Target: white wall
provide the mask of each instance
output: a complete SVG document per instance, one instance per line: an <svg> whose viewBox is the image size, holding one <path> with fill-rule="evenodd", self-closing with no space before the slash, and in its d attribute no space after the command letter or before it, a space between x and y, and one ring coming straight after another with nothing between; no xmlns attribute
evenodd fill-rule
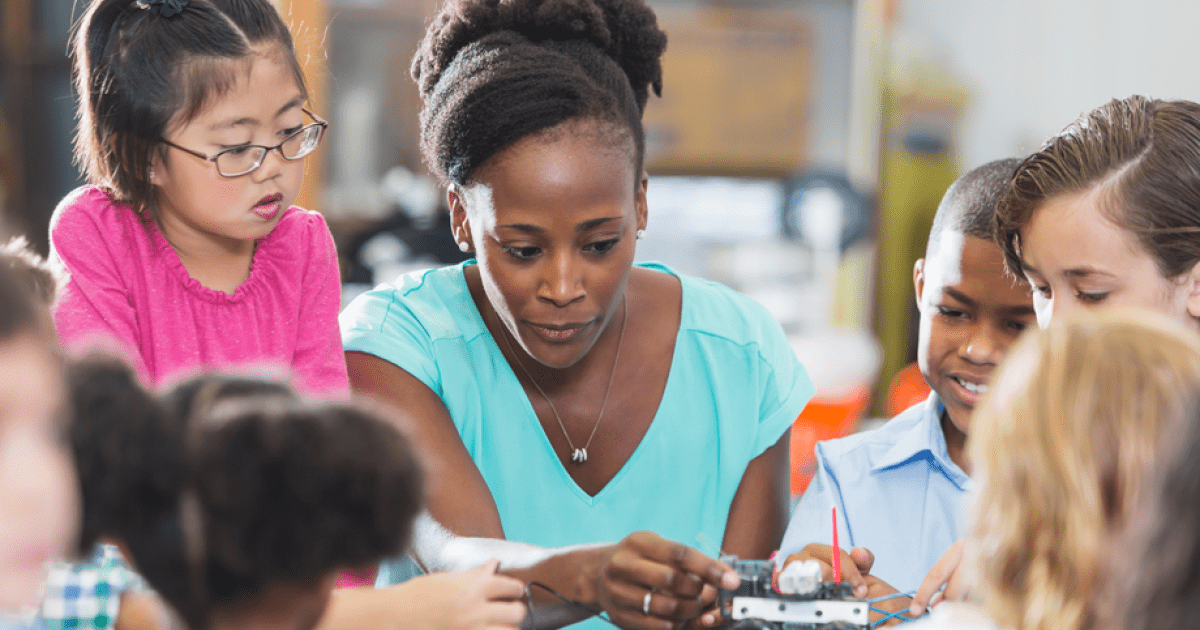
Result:
<svg viewBox="0 0 1200 630"><path fill-rule="evenodd" d="M975 98L965 114L961 129L959 156L963 170L993 159L1030 152L1080 114L1109 100L1138 93L1158 98L1200 100L1200 2L1192 0L903 0L899 26L903 31L927 40L945 54L951 70L975 92Z"/></svg>

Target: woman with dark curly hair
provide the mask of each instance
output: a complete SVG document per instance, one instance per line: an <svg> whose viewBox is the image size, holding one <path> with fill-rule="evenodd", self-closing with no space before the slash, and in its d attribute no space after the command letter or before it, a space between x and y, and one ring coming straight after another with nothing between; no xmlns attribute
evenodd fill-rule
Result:
<svg viewBox="0 0 1200 630"><path fill-rule="evenodd" d="M210 375L183 382L159 401L140 386L132 370L116 360L90 359L71 367L72 406L78 411L69 432L82 489L83 517L79 548L86 551L101 539L115 540L133 565L168 606L169 614L189 630L229 630L237 628L309 630L323 618L338 570L367 567L406 549L423 496L423 474L409 442L390 424L358 408L342 404L319 406L304 403L287 387L274 382ZM463 605L444 614L438 624L425 621L442 603L410 597L403 628L484 628L484 623L470 623L481 608ZM487 583L484 575L470 576L460 584ZM518 617L512 623L487 627L513 628L523 610L514 603ZM458 582L433 585L443 590Z"/></svg>
<svg viewBox="0 0 1200 630"><path fill-rule="evenodd" d="M665 35L644 0L450 0L431 24L412 67L426 105L421 118L424 159L447 187L454 239L473 261L400 279L356 299L340 317L352 389L397 407L419 427L419 446L431 461L429 537L418 533L415 556L428 570L456 569L499 556L505 573L550 586L583 606L559 608L558 625L601 610L622 627L666 630L700 614L718 584L736 584L736 573L689 546L698 543L746 558L764 558L778 546L787 517L788 430L814 391L804 369L795 359L778 324L756 303L719 285L679 275L663 265L633 265L637 238L648 224L642 112L651 91L660 92ZM386 564L380 581L395 580Z"/></svg>

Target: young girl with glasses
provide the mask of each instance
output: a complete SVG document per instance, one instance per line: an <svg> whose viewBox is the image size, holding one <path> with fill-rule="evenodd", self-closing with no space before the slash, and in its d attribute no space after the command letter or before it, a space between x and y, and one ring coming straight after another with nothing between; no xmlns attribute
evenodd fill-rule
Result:
<svg viewBox="0 0 1200 630"><path fill-rule="evenodd" d="M81 119L75 150L90 183L62 200L50 224L52 261L69 275L53 317L68 353L92 346L98 336L117 342L146 381L157 386L204 369L246 364L280 366L293 372L300 390L309 395L341 397L349 392L336 318L341 297L334 241L321 215L292 206L303 178L303 158L316 149L328 124L305 108L307 92L288 29L269 0L92 0L77 25L72 48Z"/></svg>

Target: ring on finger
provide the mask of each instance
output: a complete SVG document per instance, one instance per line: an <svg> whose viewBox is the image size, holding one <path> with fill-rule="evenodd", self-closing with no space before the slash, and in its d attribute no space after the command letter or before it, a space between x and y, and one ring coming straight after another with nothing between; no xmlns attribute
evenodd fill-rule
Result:
<svg viewBox="0 0 1200 630"><path fill-rule="evenodd" d="M642 611L644 615L649 616L650 614L650 605L653 592L648 590L643 599Z"/></svg>

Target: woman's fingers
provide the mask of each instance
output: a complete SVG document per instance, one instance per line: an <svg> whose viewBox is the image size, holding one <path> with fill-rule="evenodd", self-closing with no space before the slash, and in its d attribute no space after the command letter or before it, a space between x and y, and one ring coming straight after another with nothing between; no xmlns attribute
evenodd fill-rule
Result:
<svg viewBox="0 0 1200 630"><path fill-rule="evenodd" d="M632 534L621 542L644 557L698 577L714 586L731 590L736 588L740 582L739 576L727 565L711 558L691 547L668 540L652 532L643 531Z"/></svg>
<svg viewBox="0 0 1200 630"><path fill-rule="evenodd" d="M614 582L609 585L609 592L611 600L620 607L652 616L679 621L695 617L703 611L703 605L699 597L682 598L668 592L653 591L641 586L619 582Z"/></svg>
<svg viewBox="0 0 1200 630"><path fill-rule="evenodd" d="M614 580L638 585L647 589L656 589L671 592L681 597L696 598L702 591L704 582L698 577L669 565L632 553L618 553L613 556L607 571L608 576Z"/></svg>

